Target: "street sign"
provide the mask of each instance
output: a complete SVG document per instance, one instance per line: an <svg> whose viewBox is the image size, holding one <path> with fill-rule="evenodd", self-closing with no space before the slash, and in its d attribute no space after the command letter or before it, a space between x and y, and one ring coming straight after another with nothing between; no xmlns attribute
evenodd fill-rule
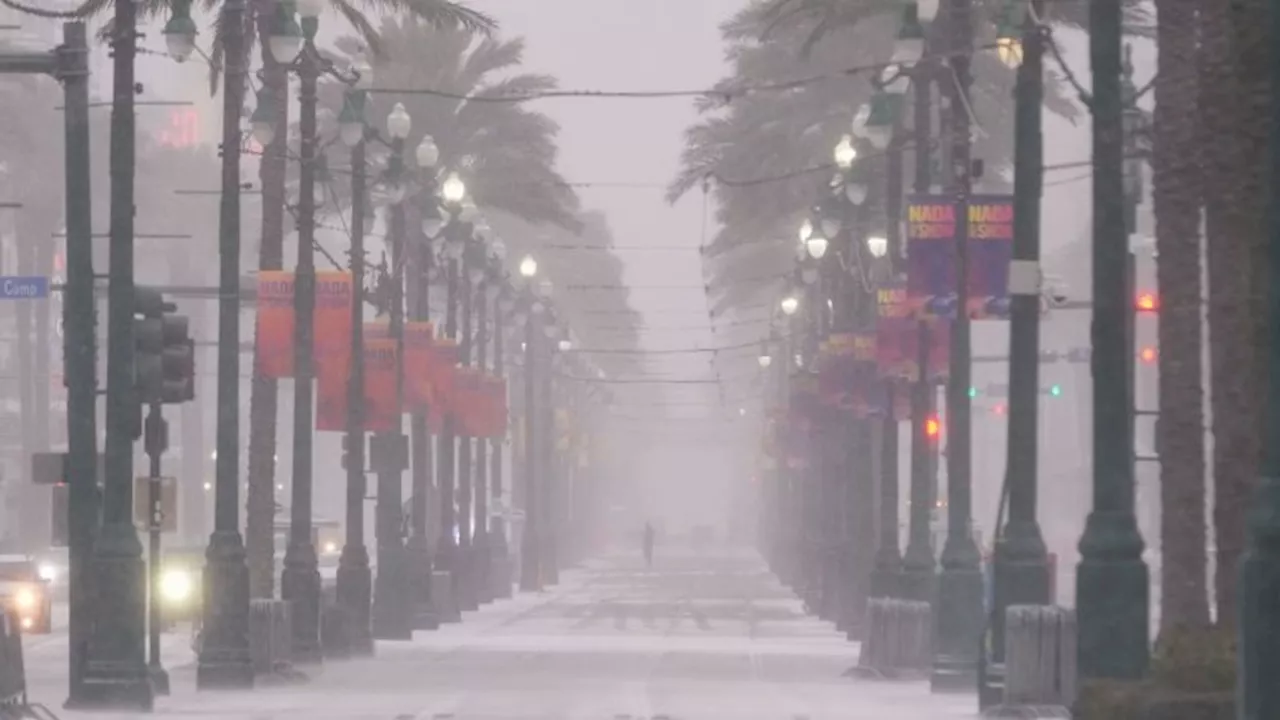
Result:
<svg viewBox="0 0 1280 720"><path fill-rule="evenodd" d="M139 530L144 532L155 529L167 533L176 532L178 524L177 499L177 486L176 479L172 477L160 477L160 495L158 504L152 508L150 501L150 477L136 477L133 496L134 502L134 524Z"/></svg>
<svg viewBox="0 0 1280 720"><path fill-rule="evenodd" d="M50 284L48 278L43 276L0 276L0 299L10 300L31 299L43 299L48 297Z"/></svg>

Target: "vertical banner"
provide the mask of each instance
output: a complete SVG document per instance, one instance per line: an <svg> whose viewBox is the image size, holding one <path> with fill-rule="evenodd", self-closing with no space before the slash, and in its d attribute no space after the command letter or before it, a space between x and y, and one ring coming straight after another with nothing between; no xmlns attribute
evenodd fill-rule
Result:
<svg viewBox="0 0 1280 720"><path fill-rule="evenodd" d="M351 273L341 271L317 271L313 343L315 372L317 379L330 375L343 378L349 375L352 353L351 340L353 295Z"/></svg>
<svg viewBox="0 0 1280 720"><path fill-rule="evenodd" d="M365 384L365 422L366 430L372 432L398 432L401 427L400 414L397 410L397 372L396 341L389 338L383 339L365 339L365 360L364 364Z"/></svg>
<svg viewBox="0 0 1280 720"><path fill-rule="evenodd" d="M377 337L382 328L373 327L371 333L371 324L366 323L364 345L364 376L365 430L373 432L394 430L399 427L398 422L387 422L386 413L395 414L395 342L388 337ZM344 432L346 428L346 415L348 408L348 376L324 375L318 378L316 404L316 431ZM389 373L390 381L389 387L381 373ZM388 362L386 348L390 348L389 370L384 369Z"/></svg>
<svg viewBox="0 0 1280 720"><path fill-rule="evenodd" d="M431 392L434 402L429 406L428 423L431 432L438 433L442 431L444 418L447 413L451 412L455 404L456 373L458 369L459 349L457 341L445 338L436 338L432 347L432 361L430 365Z"/></svg>
<svg viewBox="0 0 1280 720"><path fill-rule="evenodd" d="M490 375L482 376L484 418L483 423L484 437L491 438L500 438L505 434L507 418L506 397L506 379Z"/></svg>
<svg viewBox="0 0 1280 720"><path fill-rule="evenodd" d="M868 334L832 334L824 344L818 360L818 389L822 405L861 417L867 416L876 406L874 393L877 382L875 361L876 357L876 337Z"/></svg>
<svg viewBox="0 0 1280 720"><path fill-rule="evenodd" d="M451 403L451 409L457 421L457 428L460 435L468 437L478 437L481 430L481 397L482 385L480 371L469 367L457 367L454 372L453 395Z"/></svg>
<svg viewBox="0 0 1280 720"><path fill-rule="evenodd" d="M915 367L917 358L914 354L918 335L918 323L906 301L907 289L900 282L877 289L877 305L876 360L878 375L883 378L898 378L914 380L916 376Z"/></svg>
<svg viewBox="0 0 1280 720"><path fill-rule="evenodd" d="M259 271L258 278L255 341L256 373L269 378L287 378L293 375L293 355L295 318L293 306L294 290L294 273L282 271Z"/></svg>
<svg viewBox="0 0 1280 720"><path fill-rule="evenodd" d="M433 346L434 328L431 322L407 322L405 326L404 341L404 372L405 408L406 412L419 412L427 410L435 403L432 382L434 358Z"/></svg>
<svg viewBox="0 0 1280 720"><path fill-rule="evenodd" d="M970 316L975 319L1008 319L1010 304L1008 290L1009 267L1012 257L1013 233L1013 200L1011 195L971 195L968 208L969 290Z"/></svg>
<svg viewBox="0 0 1280 720"><path fill-rule="evenodd" d="M906 302L912 314L952 319L956 312L956 227L958 206L950 195L909 195L907 206L908 276ZM1012 253L1013 207L1011 195L971 195L967 210L969 263L967 281L969 297L967 311L972 319L1006 318L1008 314L1008 270Z"/></svg>

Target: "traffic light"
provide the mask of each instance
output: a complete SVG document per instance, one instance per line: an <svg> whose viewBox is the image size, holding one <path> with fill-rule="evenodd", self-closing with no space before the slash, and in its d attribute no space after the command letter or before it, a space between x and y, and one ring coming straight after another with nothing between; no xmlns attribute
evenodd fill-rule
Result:
<svg viewBox="0 0 1280 720"><path fill-rule="evenodd" d="M161 293L151 288L137 287L135 291L134 346L134 379L139 404L156 403L175 404L194 399L194 341L190 338L188 320L185 316L175 314L176 306L165 301Z"/></svg>
<svg viewBox="0 0 1280 720"><path fill-rule="evenodd" d="M193 400L195 396L194 340L190 337L188 317L174 314L166 314L161 318L163 347L162 356L162 383L160 391L160 402L167 404L177 404Z"/></svg>
<svg viewBox="0 0 1280 720"><path fill-rule="evenodd" d="M1158 351L1155 347L1147 346L1140 349L1138 355L1141 361L1146 364L1152 364L1156 362L1158 358Z"/></svg>
<svg viewBox="0 0 1280 720"><path fill-rule="evenodd" d="M1050 385L1049 392L1050 396L1055 397L1060 397L1062 394L1062 390L1061 386L1057 384Z"/></svg>
<svg viewBox="0 0 1280 720"><path fill-rule="evenodd" d="M344 469L349 469L349 465L351 461L350 457L352 450L350 442L351 436L347 434L343 434L342 439L342 454L341 467ZM362 444L366 441L364 433L360 433L357 438L357 442Z"/></svg>
<svg viewBox="0 0 1280 720"><path fill-rule="evenodd" d="M972 398L976 398L978 394L977 388L973 386L968 387L968 397Z"/></svg>
<svg viewBox="0 0 1280 720"><path fill-rule="evenodd" d="M148 403L161 394L163 383L164 325L163 316L167 307L160 293L150 288L136 287L133 329L134 351L134 384L138 403Z"/></svg>
<svg viewBox="0 0 1280 720"><path fill-rule="evenodd" d="M935 415L926 419L925 424L925 432L927 437L932 441L936 441L940 435L941 431L941 423Z"/></svg>
<svg viewBox="0 0 1280 720"><path fill-rule="evenodd" d="M1159 311L1159 298L1157 294L1153 292L1142 292L1137 295L1135 307L1138 312L1152 313Z"/></svg>

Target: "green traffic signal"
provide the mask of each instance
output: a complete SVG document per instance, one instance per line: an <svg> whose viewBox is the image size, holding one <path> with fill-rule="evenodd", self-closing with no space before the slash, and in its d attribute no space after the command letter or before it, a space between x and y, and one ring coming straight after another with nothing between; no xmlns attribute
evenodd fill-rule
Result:
<svg viewBox="0 0 1280 720"><path fill-rule="evenodd" d="M968 397L972 398L976 398L978 393L977 388L971 385L968 389Z"/></svg>
<svg viewBox="0 0 1280 720"><path fill-rule="evenodd" d="M1062 390L1061 386L1057 384L1053 384L1049 390L1049 394L1054 397L1058 397L1062 395Z"/></svg>

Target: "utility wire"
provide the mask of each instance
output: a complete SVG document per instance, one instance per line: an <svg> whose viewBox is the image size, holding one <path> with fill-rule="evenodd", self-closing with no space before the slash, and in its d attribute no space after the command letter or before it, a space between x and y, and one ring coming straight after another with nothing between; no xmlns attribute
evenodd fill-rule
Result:
<svg viewBox="0 0 1280 720"><path fill-rule="evenodd" d="M491 92L461 93L429 88L372 88L368 92L376 94L424 95L459 101L490 103L521 103L535 100L565 98L611 99L631 99L640 100L686 98L716 98L727 104L733 100L753 94L771 92L785 92L822 82L879 72L902 63L887 61L849 67L842 70L790 80L716 88L643 91L587 90L551 90L528 93L495 94ZM976 50L996 49L998 44L990 43L967 48L926 55L922 60L941 59L971 54Z"/></svg>

